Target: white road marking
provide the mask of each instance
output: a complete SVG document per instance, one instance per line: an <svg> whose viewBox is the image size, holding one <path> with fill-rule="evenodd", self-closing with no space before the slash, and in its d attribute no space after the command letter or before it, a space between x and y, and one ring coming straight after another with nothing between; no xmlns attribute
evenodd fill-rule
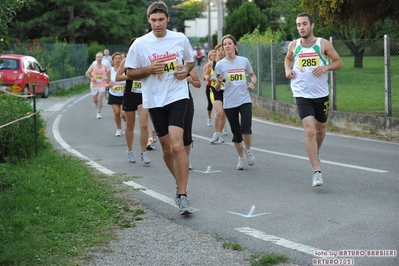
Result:
<svg viewBox="0 0 399 266"><path fill-rule="evenodd" d="M390 171L378 169L348 164L330 161L324 160L320 161L324 164L329 164L343 167L350 168L367 171L372 172L382 173L386 173ZM309 160L307 157L284 153L263 149L252 147L250 149L266 153L283 156L288 157L305 160ZM191 136L201 139L205 140L209 140L209 138L194 134ZM229 145L233 146L233 143L229 143L225 142L224 145Z"/></svg>
<svg viewBox="0 0 399 266"><path fill-rule="evenodd" d="M165 196L164 195L147 188L139 184L132 181L123 182L123 183L129 186L131 186L135 189L140 189L141 191L142 192L152 197L170 205L177 208L179 207L176 205L175 200ZM193 212L198 211L198 209L193 208Z"/></svg>
<svg viewBox="0 0 399 266"><path fill-rule="evenodd" d="M382 143L390 145L399 145L399 143L397 142L391 142L382 140L372 139L354 136L349 135L339 134L327 132L326 135L328 135L345 138L351 138L355 139L360 140L371 142L375 142ZM275 126L287 128L297 130L303 131L303 128L299 126L297 127L288 125L280 124L268 121L263 120L256 118L252 118L252 120L260 123L267 124Z"/></svg>
<svg viewBox="0 0 399 266"><path fill-rule="evenodd" d="M113 175L114 172L97 163L93 161L68 145L63 139L60 134L58 129L60 120L62 117L62 115L58 115L53 124L53 133L54 137L59 144L66 150L76 156L86 161L86 163L101 172L107 175ZM141 189L143 193L153 197L174 207L178 208L174 200L152 190L138 184L132 181L124 182L124 184L134 187L136 189ZM198 211L199 210L193 207L193 212Z"/></svg>
<svg viewBox="0 0 399 266"><path fill-rule="evenodd" d="M321 249L317 249L313 247L301 244L285 239L265 233L249 227L242 227L234 229L250 236L282 246L314 256L315 251L321 251ZM91 160L67 144L60 135L59 129L59 125L62 115L58 115L54 122L52 127L54 138L64 149L78 157L87 161L87 164L108 175L113 175L114 172ZM144 193L172 206L177 207L174 200L132 181L124 182L124 184L139 189ZM388 172L388 171L340 163L322 160L323 163L358 169L368 171L384 173ZM299 159L308 160L308 158L306 157L260 149L256 148L251 148L258 151L277 155L290 157ZM90 95L88 94L75 101L62 111L65 112L77 102ZM193 134L194 137L208 141L209 138ZM293 127L270 123L271 124L283 127L298 129ZM62 106L60 105L53 109L61 110ZM255 120L266 124L267 122L260 120ZM254 207L252 211L248 215L253 213ZM226 143L225 144L233 145L234 144ZM194 211L198 211L198 209L193 209Z"/></svg>
<svg viewBox="0 0 399 266"><path fill-rule="evenodd" d="M105 174L110 175L114 174L114 172L91 160L90 159L71 147L71 146L64 141L59 132L59 123L62 117L62 115L58 115L55 120L52 127L53 131L53 134L55 139L64 149L87 162L85 163L91 166Z"/></svg>
<svg viewBox="0 0 399 266"><path fill-rule="evenodd" d="M206 174L210 173L214 173L221 172L221 170L211 170L211 166L210 165L206 168L208 169L204 171L197 170L193 170L193 171L202 173Z"/></svg>
<svg viewBox="0 0 399 266"><path fill-rule="evenodd" d="M235 230L253 237L269 242L273 243L280 246L301 252L307 254L314 256L316 250L317 251L323 251L320 249L298 243L285 239L272 235L267 234L261 231L248 227L241 227L239 228L235 228Z"/></svg>
<svg viewBox="0 0 399 266"><path fill-rule="evenodd" d="M271 213L265 213L253 214L255 210L255 205L252 205L250 210L248 214L243 214L235 212L229 211L227 211L227 213L234 214L242 217L249 218L250 218L266 215Z"/></svg>

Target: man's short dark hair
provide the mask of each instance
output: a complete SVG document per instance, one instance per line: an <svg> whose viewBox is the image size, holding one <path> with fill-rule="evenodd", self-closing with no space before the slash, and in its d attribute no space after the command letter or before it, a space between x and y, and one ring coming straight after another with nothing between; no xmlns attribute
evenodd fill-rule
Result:
<svg viewBox="0 0 399 266"><path fill-rule="evenodd" d="M162 1L156 1L158 2L154 2L148 7L147 12L147 16L148 18L151 14L158 13L163 13L167 16L165 17L169 17L168 8L166 4Z"/></svg>
<svg viewBox="0 0 399 266"><path fill-rule="evenodd" d="M306 13L302 13L298 15L297 18L300 17L307 17L309 20L310 24L313 24L314 22L313 16L310 14Z"/></svg>

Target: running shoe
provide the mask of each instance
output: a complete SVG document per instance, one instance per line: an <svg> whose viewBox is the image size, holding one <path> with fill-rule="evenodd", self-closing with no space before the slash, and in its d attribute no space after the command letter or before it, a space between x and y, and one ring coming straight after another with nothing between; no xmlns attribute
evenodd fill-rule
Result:
<svg viewBox="0 0 399 266"><path fill-rule="evenodd" d="M210 127L212 126L212 121L209 117L207 120L207 126Z"/></svg>
<svg viewBox="0 0 399 266"><path fill-rule="evenodd" d="M129 162L134 163L136 162L135 155L133 151L127 151L127 157Z"/></svg>
<svg viewBox="0 0 399 266"><path fill-rule="evenodd" d="M148 150L153 150L155 148L154 144L154 140L150 138L149 140L148 138L148 142L146 148Z"/></svg>
<svg viewBox="0 0 399 266"><path fill-rule="evenodd" d="M180 206L179 205L179 196L178 198L179 193L178 189L176 186L175 200L176 205Z"/></svg>
<svg viewBox="0 0 399 266"><path fill-rule="evenodd" d="M255 158L251 150L246 150L244 147L245 154L248 164L248 165L253 166L255 162Z"/></svg>
<svg viewBox="0 0 399 266"><path fill-rule="evenodd" d="M242 157L239 157L237 166L237 170L244 170L246 165L246 158L244 157L240 158Z"/></svg>
<svg viewBox="0 0 399 266"><path fill-rule="evenodd" d="M313 177L313 181L312 186L314 187L318 186L322 186L323 185L323 181L321 172L317 171L315 173L314 171Z"/></svg>
<svg viewBox="0 0 399 266"><path fill-rule="evenodd" d="M192 214L193 212L193 211L186 196L180 196L179 201L180 214L183 215Z"/></svg>
<svg viewBox="0 0 399 266"><path fill-rule="evenodd" d="M176 187L175 197L175 201L176 205L180 206L179 205L179 196L178 198L179 194L178 187ZM186 196L187 194L188 186L187 184Z"/></svg>
<svg viewBox="0 0 399 266"><path fill-rule="evenodd" d="M152 133L152 137L155 145L156 142L157 144L158 138L156 132L157 131L153 131Z"/></svg>
<svg viewBox="0 0 399 266"><path fill-rule="evenodd" d="M117 129L116 134L115 134L117 137L122 136L122 130L121 129Z"/></svg>
<svg viewBox="0 0 399 266"><path fill-rule="evenodd" d="M102 117L101 113L97 113L97 117L96 115L97 119L101 119Z"/></svg>
<svg viewBox="0 0 399 266"><path fill-rule="evenodd" d="M221 134L219 134L218 139L219 144L220 143L224 143L224 140Z"/></svg>
<svg viewBox="0 0 399 266"><path fill-rule="evenodd" d="M213 135L212 140L211 138L210 143L215 144L218 142L219 138L219 136L220 134L215 132Z"/></svg>
<svg viewBox="0 0 399 266"><path fill-rule="evenodd" d="M150 160L148 156L147 152L142 152L140 156L141 160L142 161L146 164L150 164Z"/></svg>
<svg viewBox="0 0 399 266"><path fill-rule="evenodd" d="M192 170L193 168L191 162L189 160L189 170Z"/></svg>

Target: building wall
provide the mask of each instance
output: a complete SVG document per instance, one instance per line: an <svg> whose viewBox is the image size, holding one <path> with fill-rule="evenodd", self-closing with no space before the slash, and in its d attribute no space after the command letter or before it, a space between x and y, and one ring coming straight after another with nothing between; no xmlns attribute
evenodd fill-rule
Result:
<svg viewBox="0 0 399 266"><path fill-rule="evenodd" d="M186 20L184 24L185 24L185 32L186 36L190 38L192 37L203 38L208 36L208 11L204 11L202 14L203 16L202 18L198 18L194 20ZM218 22L217 19L217 8L211 8L211 35L215 34L217 31Z"/></svg>

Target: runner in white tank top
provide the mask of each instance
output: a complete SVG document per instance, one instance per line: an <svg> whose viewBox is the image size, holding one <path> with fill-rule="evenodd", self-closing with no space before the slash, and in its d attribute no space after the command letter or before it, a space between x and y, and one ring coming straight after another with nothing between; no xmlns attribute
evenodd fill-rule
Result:
<svg viewBox="0 0 399 266"><path fill-rule="evenodd" d="M328 86L328 72L342 68L343 63L331 42L324 39L318 38L313 35L314 22L313 17L309 14L304 13L298 15L296 21L297 29L301 37L300 39L292 41L289 45L284 65L285 69L286 77L291 80L291 87L297 104L298 110L305 132L305 145L309 160L313 170L313 179L312 186L321 186L323 181L319 163L319 152L325 136L326 130L326 123L328 115L328 97L329 93ZM331 64L327 63L330 58Z"/></svg>
<svg viewBox="0 0 399 266"><path fill-rule="evenodd" d="M115 52L112 56L112 63L113 67L107 71L107 87L109 91L108 104L112 107L114 115L114 120L117 126L116 135L117 137L122 136L122 119L126 121L124 112L122 108L123 98L123 93L125 89L125 85L126 81L116 81L116 74L122 60L121 52Z"/></svg>

